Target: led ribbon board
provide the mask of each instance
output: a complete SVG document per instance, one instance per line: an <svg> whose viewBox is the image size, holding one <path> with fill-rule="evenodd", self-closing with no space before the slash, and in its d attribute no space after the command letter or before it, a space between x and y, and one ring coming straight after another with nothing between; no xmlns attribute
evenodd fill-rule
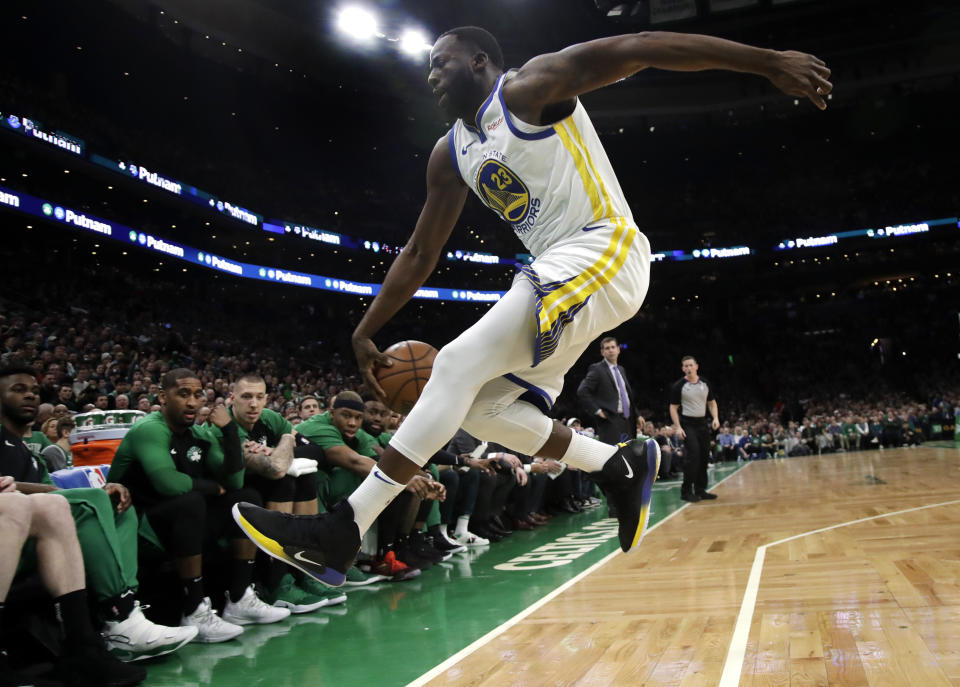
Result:
<svg viewBox="0 0 960 687"><path fill-rule="evenodd" d="M58 204L23 193L0 187L0 208L8 208L33 216L57 222L71 228L90 232L212 270L243 278L268 281L362 296L375 296L381 288L380 284L366 283L248 263L233 260L172 241L117 223L93 216L65 205ZM498 301L506 292L423 287L414 294L414 298L429 300L489 303Z"/></svg>

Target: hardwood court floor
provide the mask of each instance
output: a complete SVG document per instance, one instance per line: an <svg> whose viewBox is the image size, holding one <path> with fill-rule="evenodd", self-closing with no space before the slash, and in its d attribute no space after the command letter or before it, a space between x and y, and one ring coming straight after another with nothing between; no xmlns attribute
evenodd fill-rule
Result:
<svg viewBox="0 0 960 687"><path fill-rule="evenodd" d="M638 550L629 555L619 555L542 607L430 681L429 685L559 686L564 685L722 687L808 686L919 687L960 686L960 451L953 448L917 448L756 462L715 488L720 500L690 505L649 533ZM733 673L720 680L758 547L806 533L811 533L768 548L756 589L756 606L743 620L742 661L730 660ZM814 530L865 520L820 532ZM949 505L910 510L952 501Z"/></svg>

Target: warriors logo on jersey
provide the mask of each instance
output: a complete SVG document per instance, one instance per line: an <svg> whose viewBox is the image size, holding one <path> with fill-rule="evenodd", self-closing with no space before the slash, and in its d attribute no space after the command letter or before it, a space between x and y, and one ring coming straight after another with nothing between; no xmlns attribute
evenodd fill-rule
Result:
<svg viewBox="0 0 960 687"><path fill-rule="evenodd" d="M526 217L530 208L530 196L528 188L518 176L504 164L495 159L488 159L480 165L477 173L476 184L480 196L486 205L498 213L503 219L512 224L521 223Z"/></svg>

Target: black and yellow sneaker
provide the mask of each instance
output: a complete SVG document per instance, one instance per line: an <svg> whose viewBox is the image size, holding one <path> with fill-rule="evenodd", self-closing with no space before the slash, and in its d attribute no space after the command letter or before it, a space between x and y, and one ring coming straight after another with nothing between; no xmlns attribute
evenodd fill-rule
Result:
<svg viewBox="0 0 960 687"><path fill-rule="evenodd" d="M619 522L618 532L621 549L627 553L639 544L648 523L654 482L659 471L660 449L655 439L637 440L619 444L619 450L604 465L600 471L589 473L591 477L604 492Z"/></svg>
<svg viewBox="0 0 960 687"><path fill-rule="evenodd" d="M291 565L330 587L338 587L344 584L347 570L353 565L360 546L360 536L349 501L343 500L328 513L317 515L293 515L264 509L246 502L235 504L232 509L234 519L243 532L264 552Z"/></svg>

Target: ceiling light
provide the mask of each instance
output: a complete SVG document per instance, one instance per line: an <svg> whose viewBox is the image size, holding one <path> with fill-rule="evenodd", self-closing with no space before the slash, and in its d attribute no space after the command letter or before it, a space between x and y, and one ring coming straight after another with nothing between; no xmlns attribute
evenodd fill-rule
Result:
<svg viewBox="0 0 960 687"><path fill-rule="evenodd" d="M378 29L375 16L370 12L359 7L349 7L340 11L337 17L336 25L339 30L351 38L359 40L366 40L371 38L378 33Z"/></svg>
<svg viewBox="0 0 960 687"><path fill-rule="evenodd" d="M417 29L405 29L400 38L400 50L405 54L416 57L428 52L432 49L432 45L428 43L426 36L423 32Z"/></svg>

